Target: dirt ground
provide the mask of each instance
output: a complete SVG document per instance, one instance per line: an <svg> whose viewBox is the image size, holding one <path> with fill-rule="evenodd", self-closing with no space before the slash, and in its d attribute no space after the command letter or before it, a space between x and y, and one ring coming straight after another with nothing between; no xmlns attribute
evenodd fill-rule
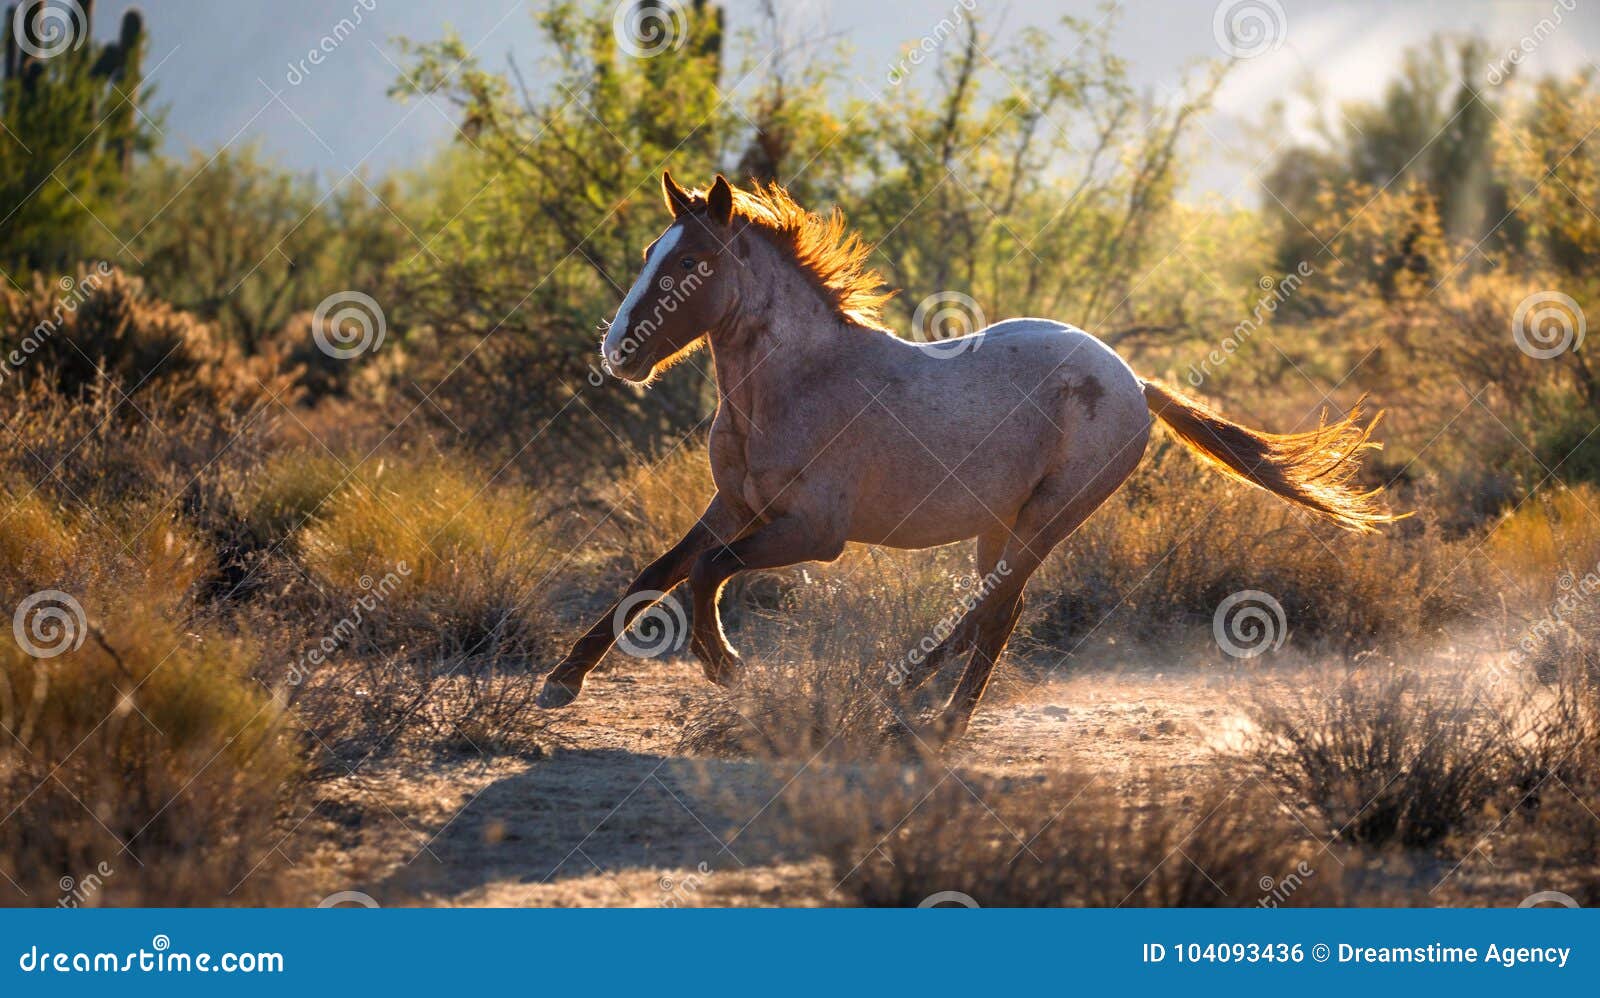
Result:
<svg viewBox="0 0 1600 998"><path fill-rule="evenodd" d="M335 825L328 847L350 884L383 904L494 906L824 905L843 903L824 864L814 857L786 855L774 805L803 765L792 763L696 756L683 749L683 728L711 696L697 666L688 660L626 661L595 672L581 700L555 717L536 757L472 756L423 764L388 763L330 785L314 819ZM945 751L945 764L1009 777L1069 768L1117 781L1156 772L1181 787L1187 774L1228 762L1217 750L1242 723L1240 692L1263 681L1261 675L1221 675L1200 665L1170 671L1110 665L1035 682L1001 678L963 740Z"/></svg>

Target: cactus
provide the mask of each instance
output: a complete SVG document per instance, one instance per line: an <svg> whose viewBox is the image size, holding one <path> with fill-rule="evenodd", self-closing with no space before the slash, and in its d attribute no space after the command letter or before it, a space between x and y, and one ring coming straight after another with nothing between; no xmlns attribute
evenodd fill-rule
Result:
<svg viewBox="0 0 1600 998"><path fill-rule="evenodd" d="M99 105L115 104L112 113L126 125L137 112L145 36L144 17L140 10L131 7L123 16L117 40L106 44L93 43L94 0L82 0L74 6L82 12L81 23L72 18L70 30L81 35L86 41L50 58L43 58L29 51L15 35L18 11L16 5L7 7L5 19L5 79L17 85L10 98L25 103L36 99L40 87L50 85L46 71L52 58L80 60L93 79L107 84L99 89ZM21 26L33 49L41 48L40 40L31 34L39 28L33 15L41 7L38 0L29 0L24 5ZM131 166L133 147L131 139L124 139L117 150L124 170ZM113 129L114 134L130 135L131 129ZM71 13L71 7L59 9Z"/></svg>

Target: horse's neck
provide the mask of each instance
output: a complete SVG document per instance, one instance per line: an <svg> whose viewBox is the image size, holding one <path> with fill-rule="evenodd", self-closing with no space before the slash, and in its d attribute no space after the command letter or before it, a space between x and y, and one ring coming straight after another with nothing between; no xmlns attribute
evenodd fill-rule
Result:
<svg viewBox="0 0 1600 998"><path fill-rule="evenodd" d="M748 413L753 407L753 400L765 392L791 387L799 376L809 375L836 362L852 333L861 333L843 321L805 274L773 248L764 244L748 258L740 283L740 301L735 315L711 336L710 342L720 395Z"/></svg>

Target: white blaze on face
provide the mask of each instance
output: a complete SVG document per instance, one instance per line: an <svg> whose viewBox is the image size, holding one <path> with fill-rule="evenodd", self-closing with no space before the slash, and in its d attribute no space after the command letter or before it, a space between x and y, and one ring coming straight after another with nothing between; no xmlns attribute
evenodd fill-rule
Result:
<svg viewBox="0 0 1600 998"><path fill-rule="evenodd" d="M625 354L624 348L631 324L631 314L654 285L657 273L663 261L667 259L684 232L681 225L674 225L663 234L648 255L644 268L622 303L604 339L602 350L604 359L614 366L626 365L628 354L639 348L639 343L628 343Z"/></svg>

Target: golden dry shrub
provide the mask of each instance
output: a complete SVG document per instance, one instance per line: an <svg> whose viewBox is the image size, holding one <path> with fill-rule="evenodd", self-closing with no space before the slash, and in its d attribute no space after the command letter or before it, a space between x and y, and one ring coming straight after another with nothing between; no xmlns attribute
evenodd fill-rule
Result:
<svg viewBox="0 0 1600 998"><path fill-rule="evenodd" d="M0 287L0 352L10 378L44 381L64 394L78 399L101 395L150 397L156 405L178 413L199 410L222 418L241 415L274 399L292 401L297 390L292 376L281 371L275 356L244 356L237 346L219 336L214 327L147 295L141 280L103 263L79 268L76 278L64 277L53 284L36 272L29 293Z"/></svg>
<svg viewBox="0 0 1600 998"><path fill-rule="evenodd" d="M210 558L183 524L157 522L150 508L137 504L88 516L56 507L44 496L8 483L0 491L0 602L14 626L0 646L0 723L9 734L0 747L0 800L8 801L0 825L0 894L15 890L7 903L54 905L67 878L99 877L97 903L194 905L244 903L263 896L267 883L239 886L269 845L278 805L300 766L282 707L252 677L261 655L249 637L194 623L191 598Z"/></svg>
<svg viewBox="0 0 1600 998"><path fill-rule="evenodd" d="M65 880L110 865L102 903L162 905L222 905L259 898L266 884L240 885L271 845L278 805L298 767L296 746L279 705L249 676L260 654L249 640L176 628L159 610L129 602L106 606L86 599L75 614L70 603L33 604L35 616L53 606L67 614L52 628L34 631L38 644L0 643L0 717L11 735L0 749L0 785L11 812L0 825L0 869L20 893L6 903L54 905Z"/></svg>
<svg viewBox="0 0 1600 998"><path fill-rule="evenodd" d="M1172 446L1157 441L1136 476L1049 558L1031 585L1024 623L1038 639L1069 651L1099 637L1129 634L1163 640L1184 628L1208 634L1218 605L1241 589L1268 592L1283 606L1291 639L1305 643L1326 643L1356 651L1397 640L1418 637L1472 610L1479 598L1470 572L1462 571L1462 542L1445 539L1429 510L1370 536L1353 536L1328 527L1271 496L1221 479Z"/></svg>
<svg viewBox="0 0 1600 998"><path fill-rule="evenodd" d="M801 775L780 800L786 830L797 844L826 858L835 884L834 895L866 906L1101 907L1269 907L1341 904L1347 899L1343 861L1329 856L1274 800L1244 784L1213 781L1181 794L1158 784L1119 785L1105 774L1065 773L1002 777L935 766L879 767L864 769L827 768Z"/></svg>
<svg viewBox="0 0 1600 998"><path fill-rule="evenodd" d="M395 577L380 603L366 618L363 638L391 651L403 647L450 656L536 657L546 652L548 585L568 552L545 521L547 502L527 489L497 482L445 459L403 458L378 462L351 475L299 535L303 563L333 600L332 610L371 591L379 581Z"/></svg>

